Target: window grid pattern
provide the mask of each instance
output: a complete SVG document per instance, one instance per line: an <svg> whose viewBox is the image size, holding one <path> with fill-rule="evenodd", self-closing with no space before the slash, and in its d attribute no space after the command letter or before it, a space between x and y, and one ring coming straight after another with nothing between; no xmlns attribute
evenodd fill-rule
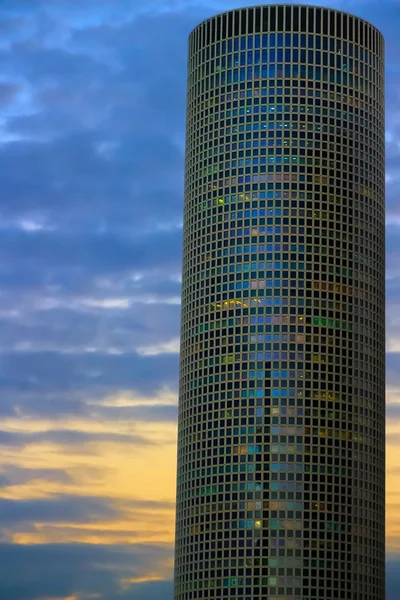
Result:
<svg viewBox="0 0 400 600"><path fill-rule="evenodd" d="M178 457L175 587L175 600L219 599L340 600L384 600L385 387L384 278L384 156L383 38L373 26L351 15L318 7L270 6L230 11L201 23L189 37L189 53Z"/></svg>

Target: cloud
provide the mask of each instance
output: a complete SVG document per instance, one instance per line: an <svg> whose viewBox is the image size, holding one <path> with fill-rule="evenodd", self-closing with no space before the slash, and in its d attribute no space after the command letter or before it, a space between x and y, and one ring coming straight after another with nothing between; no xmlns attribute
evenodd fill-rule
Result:
<svg viewBox="0 0 400 600"><path fill-rule="evenodd" d="M400 421L400 404L387 404L386 407L386 414L388 418L393 420Z"/></svg>
<svg viewBox="0 0 400 600"><path fill-rule="evenodd" d="M171 559L172 553L170 548L144 545L115 547L75 545L43 545L27 546L6 544L0 545L0 597L16 600L40 600L45 597L56 598L92 593L96 593L108 600L116 600L121 597L121 580L142 576L146 573L147 565L152 564L154 570L163 573ZM130 598L125 591L125 598Z"/></svg>
<svg viewBox="0 0 400 600"><path fill-rule="evenodd" d="M173 595L173 583L170 581L150 581L147 582L135 584L126 592L121 595L121 599L128 600L159 600L172 599Z"/></svg>
<svg viewBox="0 0 400 600"><path fill-rule="evenodd" d="M244 4L242 0L114 0L87 0L83 2L36 0L3 1L0 24L0 57L2 68L0 87L0 178L2 189L0 200L0 440L2 459L0 474L0 534L7 543L0 546L0 598L16 600L94 600L156 600L172 597L172 553L174 518L182 240L187 34L200 20L216 12ZM387 42L387 131L388 279L388 455L389 527L388 600L396 597L400 534L396 522L400 493L397 471L400 433L398 410L400 383L398 372L400 284L399 248L400 136L397 3L361 2L335 3L376 23L384 31Z"/></svg>
<svg viewBox="0 0 400 600"><path fill-rule="evenodd" d="M180 345L180 341L178 337L174 339L166 342L160 342L157 344L147 346L139 347L137 350L138 354L144 356L155 356L161 354L175 354L179 353Z"/></svg>
<svg viewBox="0 0 400 600"><path fill-rule="evenodd" d="M0 380L5 391L15 389L21 391L41 393L45 392L50 393L59 387L64 394L67 390L72 393L77 390L93 390L101 386L105 391L134 388L144 392L152 392L158 389L161 384L174 388L177 384L178 362L178 357L174 355L165 355L145 357L141 357L135 354L111 355L100 353L71 354L67 355L53 352L19 352L2 357L0 368ZM158 378L154 379L154 372L158 373ZM58 397L55 393L54 399Z"/></svg>
<svg viewBox="0 0 400 600"><path fill-rule="evenodd" d="M19 86L11 82L0 82L0 108L8 105L15 101L16 97L20 90Z"/></svg>
<svg viewBox="0 0 400 600"><path fill-rule="evenodd" d="M141 406L123 409L117 408L109 409L103 413L111 418L118 415L123 416L141 421L147 421L160 423L165 422L176 423L178 418L178 406L158 405L153 405L151 406Z"/></svg>
<svg viewBox="0 0 400 600"><path fill-rule="evenodd" d="M69 474L62 470L56 469L43 469L21 468L11 464L5 464L3 463L0 468L0 487L6 487L25 484L33 480L39 480L48 482L71 483L71 478ZM1 441L1 433L0 435L0 443Z"/></svg>
<svg viewBox="0 0 400 600"><path fill-rule="evenodd" d="M391 556L389 555L387 562L386 578L387 576L386 585L387 589L386 600L397 600L398 596L398 592L400 584L400 576L399 561L398 557L393 555Z"/></svg>
<svg viewBox="0 0 400 600"><path fill-rule="evenodd" d="M386 441L388 445L393 446L400 446L400 430L399 432L389 433L386 434Z"/></svg>
<svg viewBox="0 0 400 600"><path fill-rule="evenodd" d="M105 499L76 496L66 496L62 497L22 500L0 498L0 523L4 526L8 527L16 523L20 524L26 521L52 522L57 521L67 522L69 521L85 523L93 521L98 521L117 516L117 510L113 508L109 500Z"/></svg>
<svg viewBox="0 0 400 600"><path fill-rule="evenodd" d="M25 446L33 444L50 442L57 446L63 446L65 452L71 451L76 452L75 446L82 446L91 444L110 443L127 444L133 446L146 446L151 443L147 438L138 435L101 432L93 433L82 431L75 431L59 429L55 429L48 431L35 433L27 432L20 432L16 433L0 431L0 446ZM90 451L87 447L85 451ZM161 416L160 420L163 420Z"/></svg>

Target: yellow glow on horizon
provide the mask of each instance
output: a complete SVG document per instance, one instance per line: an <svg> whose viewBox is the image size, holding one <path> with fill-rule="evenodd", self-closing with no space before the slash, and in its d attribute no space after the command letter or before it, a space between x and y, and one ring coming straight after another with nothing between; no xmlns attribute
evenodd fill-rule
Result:
<svg viewBox="0 0 400 600"><path fill-rule="evenodd" d="M87 404L91 406L112 407L158 406L163 406L178 405L178 395L167 388L164 388L157 396L153 397L139 396L128 391L108 396L103 399L88 400Z"/></svg>
<svg viewBox="0 0 400 600"><path fill-rule="evenodd" d="M63 597L56 597L58 598L53 597L49 598L49 597L43 599L46 600L78 600L78 596L74 595L73 596ZM97 598L100 596L97 594L92 594L91 593L90 598ZM90 596L86 596L87 600L89 597Z"/></svg>
<svg viewBox="0 0 400 600"><path fill-rule="evenodd" d="M172 547L174 539L175 516L174 509L176 486L176 424L159 422L120 419L109 421L104 417L96 418L92 416L65 420L39 419L22 417L5 419L1 426L4 431L23 433L43 433L62 430L94 434L94 440L85 443L49 442L38 442L36 436L31 444L28 436L26 445L2 448L2 463L9 467L37 470L59 470L67 476L65 480L53 481L37 475L28 481L0 488L0 497L13 500L52 499L65 495L74 496L79 504L79 498L103 498L109 500L116 516L84 523L63 522L62 517L51 522L30 522L7 528L3 535L10 543L19 544L74 543L108 545L148 543ZM144 399L127 393L92 402L94 412L98 406L144 406ZM173 405L176 400L175 395L166 391L150 400L153 405ZM95 441L95 434L116 434L115 441ZM120 434L126 436L118 441Z"/></svg>
<svg viewBox="0 0 400 600"><path fill-rule="evenodd" d="M151 438L159 441L151 445L138 447L133 444L94 443L75 448L73 452L65 453L65 447L48 444L38 444L3 452L2 461L19 467L35 469L63 469L71 478L71 482L56 482L39 480L11 486L0 489L0 497L12 499L42 498L64 493L88 496L99 496L120 499L132 499L160 501L175 501L176 444L172 443L176 437L175 426L165 426L164 430L152 424ZM90 469L94 469L95 473L91 478Z"/></svg>
<svg viewBox="0 0 400 600"><path fill-rule="evenodd" d="M174 508L176 488L176 423L144 421L120 418L111 420L106 419L107 408L123 408L160 405L167 406L176 404L176 394L166 390L150 399L126 392L99 399L93 398L88 401L90 415L63 420L26 418L22 414L17 418L4 419L2 429L9 432L22 433L47 433L61 430L94 434L92 441L59 442L37 441L37 435L24 445L2 448L2 463L10 467L39 470L48 469L65 472L66 480L53 481L39 474L27 481L0 488L0 497L14 500L47 499L68 495L83 499L88 497L107 499L115 512L115 516L94 519L89 522L64 522L61 517L53 522L32 521L5 528L4 536L9 543L21 544L72 543L106 545L147 544L166 545L172 549L174 541L175 515ZM387 549L400 554L400 521L399 517L400 489L400 420L390 419L387 425L388 438L387 451ZM158 569L143 573L143 582L163 578ZM391 404L400 402L400 393L396 390L387 390ZM114 438L103 441L95 440L98 434L111 434ZM127 578L126 585L132 585L142 581Z"/></svg>
<svg viewBox="0 0 400 600"><path fill-rule="evenodd" d="M386 431L388 435L386 450L386 472L387 476L386 483L386 547L389 551L400 554L400 452L400 419L394 419L392 418L387 420ZM400 392L396 389L387 388L387 401L393 404L400 404Z"/></svg>
<svg viewBox="0 0 400 600"><path fill-rule="evenodd" d="M121 585L126 584L128 585L128 587L132 584L147 583L153 581L162 581L163 579L162 577L154 575L151 575L147 577L133 578L131 578L124 580L121 581Z"/></svg>
<svg viewBox="0 0 400 600"><path fill-rule="evenodd" d="M128 420L123 418L111 420L104 418L71 418L63 420L57 420L13 417L2 419L2 430L11 433L48 433L54 431L61 431L94 434L139 435L149 434L163 432L166 427L176 430L176 424L140 421L139 419L133 420Z"/></svg>
<svg viewBox="0 0 400 600"><path fill-rule="evenodd" d="M79 532L72 532L61 536L58 531L54 531L32 532L22 532L14 533L10 538L11 543L18 545L66 544L68 543L72 544L77 543L91 545L115 545L138 544L169 544L165 535L148 534L138 535L134 533L123 535L113 535L102 532L92 534ZM169 543L172 549L173 545L173 536Z"/></svg>

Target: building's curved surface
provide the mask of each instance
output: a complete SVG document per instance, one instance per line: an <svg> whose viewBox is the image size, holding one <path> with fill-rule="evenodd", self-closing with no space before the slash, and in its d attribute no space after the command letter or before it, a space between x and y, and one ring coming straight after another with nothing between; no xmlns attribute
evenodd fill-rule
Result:
<svg viewBox="0 0 400 600"><path fill-rule="evenodd" d="M371 24L342 12L312 6L271 5L230 11L201 23L190 35L189 62L179 425L175 599L286 600L384 600L384 425L384 126L383 37Z"/></svg>

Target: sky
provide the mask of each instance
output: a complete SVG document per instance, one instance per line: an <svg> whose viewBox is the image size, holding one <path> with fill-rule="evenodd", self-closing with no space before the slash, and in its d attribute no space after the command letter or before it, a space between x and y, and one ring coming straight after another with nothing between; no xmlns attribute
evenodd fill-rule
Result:
<svg viewBox="0 0 400 600"><path fill-rule="evenodd" d="M1 0L0 11L0 600L172 600L177 404L178 379L187 35L199 21L221 11L258 2L207 0ZM333 2L329 4L371 20L385 35L387 52L387 392L387 600L398 600L400 577L400 43L398 35L400 8L399 0Z"/></svg>

